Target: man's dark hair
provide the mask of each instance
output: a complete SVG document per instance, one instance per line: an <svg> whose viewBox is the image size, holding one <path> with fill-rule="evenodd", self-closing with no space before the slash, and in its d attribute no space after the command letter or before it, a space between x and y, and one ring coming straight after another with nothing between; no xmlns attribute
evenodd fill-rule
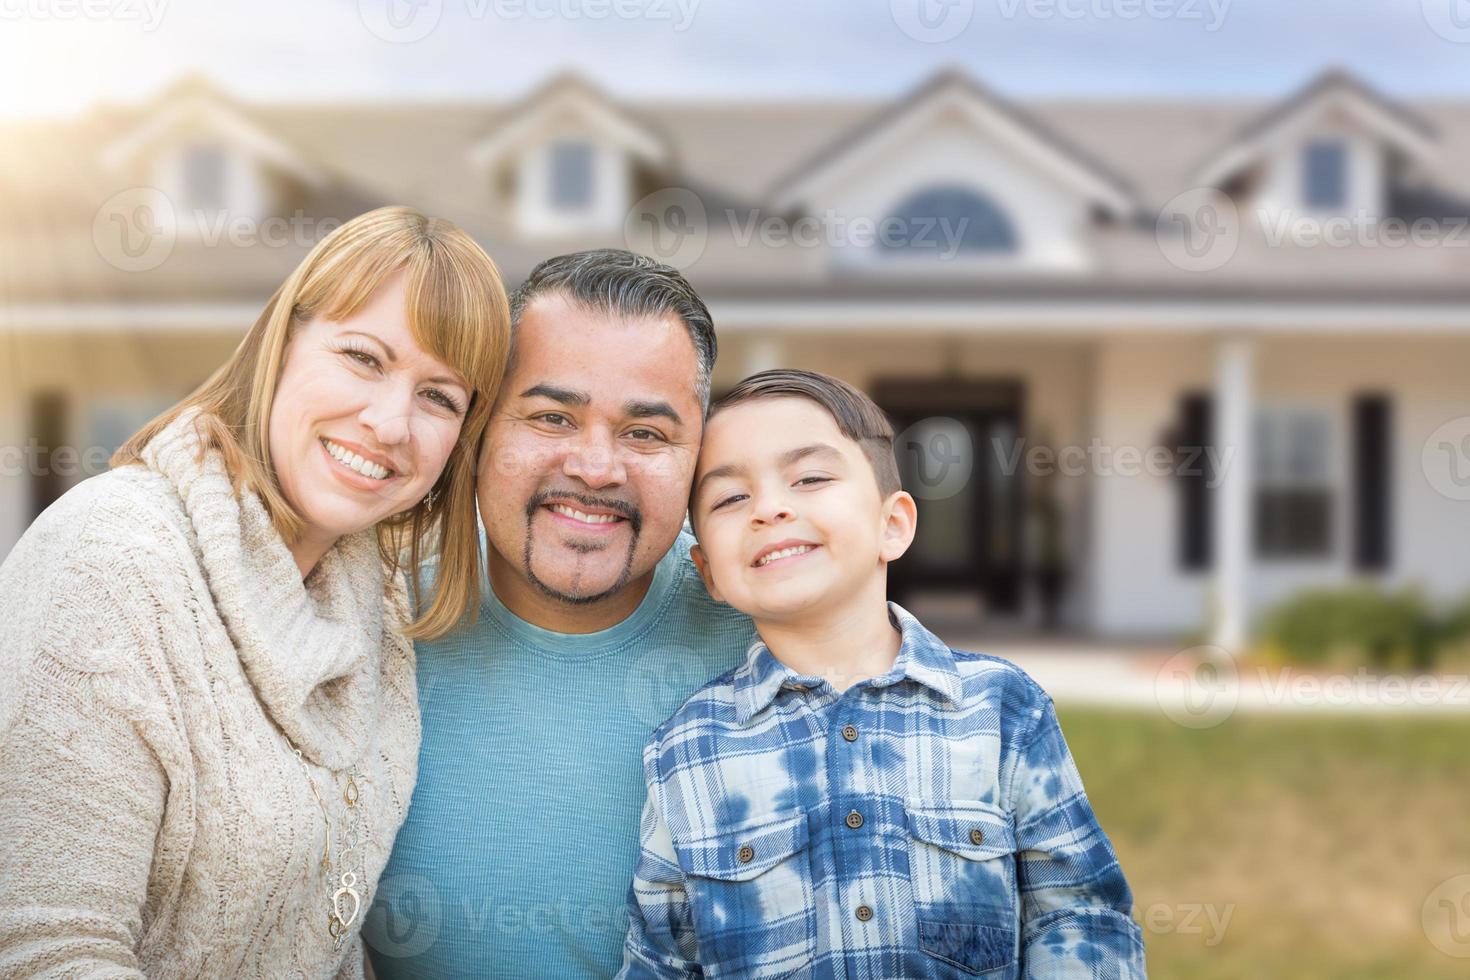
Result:
<svg viewBox="0 0 1470 980"><path fill-rule="evenodd" d="M698 358L699 372L696 381L696 394L702 409L708 411L712 371L717 353L717 342L709 309L678 270L647 257L622 249L596 249L553 257L539 263L510 294L512 333L512 362L514 358L514 335L524 312L539 296L561 295L586 309L622 317L655 317L671 314L678 317L688 330Z"/></svg>
<svg viewBox="0 0 1470 980"><path fill-rule="evenodd" d="M901 481L893 448L894 432L885 414L866 394L848 383L821 373L791 369L774 369L752 375L739 382L710 409L709 418L735 405L757 399L780 397L801 397L817 403L832 416L842 434L857 444L870 464L882 499L902 489Z"/></svg>

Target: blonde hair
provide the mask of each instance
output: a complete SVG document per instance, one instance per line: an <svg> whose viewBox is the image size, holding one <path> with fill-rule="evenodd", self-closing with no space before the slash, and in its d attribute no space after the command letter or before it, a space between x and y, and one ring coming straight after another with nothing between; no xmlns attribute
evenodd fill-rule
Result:
<svg viewBox="0 0 1470 980"><path fill-rule="evenodd" d="M473 389L457 442L442 473L424 501L377 524L379 550L388 575L407 571L416 618L401 632L411 639L434 639L475 618L480 599L480 558L476 495L477 450L506 367L510 341L509 302L497 267L479 245L454 223L401 207L386 207L358 216L324 237L280 286L232 356L193 393L139 430L111 458L114 467L141 462L141 451L154 436L189 409L199 409L197 423L204 445L219 451L236 487L255 491L285 542L295 543L306 523L284 497L270 459L268 434L271 411L288 342L314 316L338 321L354 314L392 273L405 271L407 322L417 344L462 376ZM419 575L422 560L431 554L439 556L430 599L421 602Z"/></svg>

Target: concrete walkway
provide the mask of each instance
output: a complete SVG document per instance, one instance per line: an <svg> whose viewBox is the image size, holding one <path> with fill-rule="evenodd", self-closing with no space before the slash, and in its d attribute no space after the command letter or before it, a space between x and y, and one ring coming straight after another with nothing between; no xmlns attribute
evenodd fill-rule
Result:
<svg viewBox="0 0 1470 980"><path fill-rule="evenodd" d="M1011 633L998 636L952 626L947 633L935 628L952 646L1002 657L1024 668L1058 703L1107 706L1159 712L1187 727L1211 728L1237 712L1351 713L1355 712L1448 715L1470 717L1470 675L1450 674L1408 676L1266 667L1210 657L1211 648L1180 649L1153 644L1111 644L1087 638L1023 637Z"/></svg>

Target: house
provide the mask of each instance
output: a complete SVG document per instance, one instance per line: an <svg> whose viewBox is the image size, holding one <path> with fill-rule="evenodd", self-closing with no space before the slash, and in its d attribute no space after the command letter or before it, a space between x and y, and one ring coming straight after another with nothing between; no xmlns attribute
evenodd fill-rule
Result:
<svg viewBox="0 0 1470 980"><path fill-rule="evenodd" d="M868 389L897 422L904 479L921 503L916 548L893 570L900 595L948 596L996 622L1034 623L1050 607L1067 628L1106 637L1207 635L1236 650L1261 610L1305 587L1364 582L1390 587L1416 582L1435 598L1464 594L1470 579L1470 102L1394 102L1350 74L1332 70L1271 104L1184 100L1013 103L961 72L945 71L890 102L630 103L568 74L506 104L248 105L201 78L186 78L145 106L102 107L77 120L6 126L0 180L3 195L0 424L0 556L36 514L150 416L197 385L232 349L275 287L322 233L361 210L396 202L455 219L480 239L513 283L544 256L594 246L634 247L681 266L710 303L721 338L716 390L752 371L781 364L829 371Z"/></svg>

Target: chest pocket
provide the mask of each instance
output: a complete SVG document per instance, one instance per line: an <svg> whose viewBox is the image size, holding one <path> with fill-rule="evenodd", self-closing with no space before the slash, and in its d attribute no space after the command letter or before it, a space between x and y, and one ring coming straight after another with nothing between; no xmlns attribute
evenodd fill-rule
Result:
<svg viewBox="0 0 1470 980"><path fill-rule="evenodd" d="M805 813L790 812L757 820L694 842L673 842L683 872L699 943L699 958L708 977L791 977L810 965L815 953L816 924Z"/></svg>
<svg viewBox="0 0 1470 980"><path fill-rule="evenodd" d="M909 856L920 948L928 955L947 962L966 972L999 980L1016 976L1018 949L1018 912L1016 843L1012 816L1005 810L982 802L916 799L905 800L907 825L911 834Z"/></svg>

